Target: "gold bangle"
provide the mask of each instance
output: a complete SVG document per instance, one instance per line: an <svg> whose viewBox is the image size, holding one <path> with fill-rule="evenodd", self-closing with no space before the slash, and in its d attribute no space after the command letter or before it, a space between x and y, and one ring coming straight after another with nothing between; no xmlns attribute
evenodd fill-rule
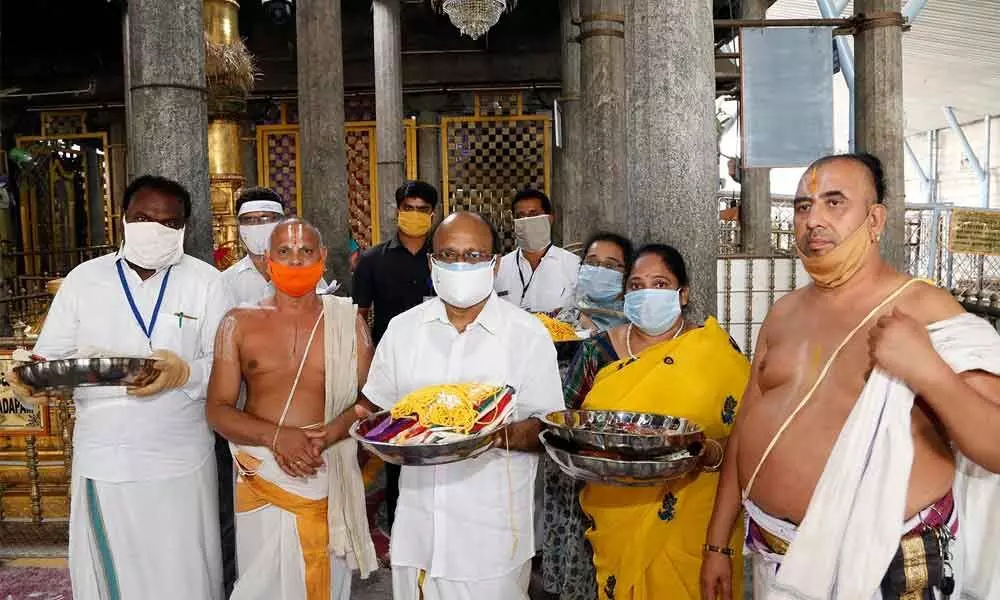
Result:
<svg viewBox="0 0 1000 600"><path fill-rule="evenodd" d="M726 547L722 547L716 546L706 543L703 547L703 551L706 552L716 553L731 557L736 553L732 548Z"/></svg>
<svg viewBox="0 0 1000 600"><path fill-rule="evenodd" d="M709 466L703 466L703 470L707 472L717 472L721 468L725 455L724 450L720 442L714 439L706 438L705 441L706 446L710 443L715 445L719 450L719 458L716 464Z"/></svg>

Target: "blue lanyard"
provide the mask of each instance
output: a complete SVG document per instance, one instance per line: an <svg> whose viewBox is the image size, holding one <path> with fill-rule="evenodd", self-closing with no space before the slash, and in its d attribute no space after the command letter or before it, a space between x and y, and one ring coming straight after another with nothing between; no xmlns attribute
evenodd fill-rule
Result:
<svg viewBox="0 0 1000 600"><path fill-rule="evenodd" d="M116 264L120 280L124 293L136 320L141 329L149 341L155 328L169 278L172 266L168 268L164 276L153 311L148 328L135 302L128 285L122 265L122 260L118 260Z"/></svg>

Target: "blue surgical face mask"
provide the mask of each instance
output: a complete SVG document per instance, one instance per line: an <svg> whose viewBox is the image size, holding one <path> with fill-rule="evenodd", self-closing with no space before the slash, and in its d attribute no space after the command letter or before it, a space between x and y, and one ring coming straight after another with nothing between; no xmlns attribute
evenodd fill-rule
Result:
<svg viewBox="0 0 1000 600"><path fill-rule="evenodd" d="M658 336L669 330L677 321L681 314L680 294L679 290L665 289L641 289L626 293L624 301L624 312L629 321L649 336Z"/></svg>
<svg viewBox="0 0 1000 600"><path fill-rule="evenodd" d="M581 296L595 302L607 303L613 300L621 294L623 287L623 273L603 267L584 264L580 269L578 277L578 286Z"/></svg>

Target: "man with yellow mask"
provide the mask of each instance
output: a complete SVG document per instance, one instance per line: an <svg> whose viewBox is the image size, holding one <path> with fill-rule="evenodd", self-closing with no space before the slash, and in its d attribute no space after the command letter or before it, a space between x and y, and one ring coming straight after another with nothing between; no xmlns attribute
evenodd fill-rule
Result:
<svg viewBox="0 0 1000 600"><path fill-rule="evenodd" d="M753 552L754 598L825 598L836 600L883 598L995 597L1000 581L1000 555L983 544L1000 534L1000 523L986 518L1000 493L995 472L1000 471L1000 447L995 440L1000 411L1000 337L988 323L964 312L949 293L897 271L880 256L878 242L887 222L882 165L876 157L862 154L822 157L806 171L796 192L794 225L799 254L814 283L782 298L772 309L760 331L749 383L728 445L704 552L702 583L703 598L732 598L730 555L739 550L728 543L742 503L748 518L746 545Z"/></svg>
<svg viewBox="0 0 1000 600"><path fill-rule="evenodd" d="M377 347L392 318L422 303L434 295L429 263L429 234L432 228L438 200L437 190L430 184L420 181L406 181L395 192L398 215L398 230L396 236L362 253L353 273L352 295L362 317L366 319L373 310L372 337ZM388 524L391 531L399 491L398 487L400 468L395 465L386 465L386 497Z"/></svg>

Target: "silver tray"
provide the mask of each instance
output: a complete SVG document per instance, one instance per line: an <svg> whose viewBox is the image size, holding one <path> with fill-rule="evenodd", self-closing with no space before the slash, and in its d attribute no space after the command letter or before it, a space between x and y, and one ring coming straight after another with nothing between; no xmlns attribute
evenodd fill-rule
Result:
<svg viewBox="0 0 1000 600"><path fill-rule="evenodd" d="M389 411L381 411L354 423L348 432L360 445L386 462L403 466L431 466L452 463L476 457L493 447L493 439L491 434L478 435L456 442L437 444L415 445L399 445L368 440L362 437L383 419L389 415Z"/></svg>
<svg viewBox="0 0 1000 600"><path fill-rule="evenodd" d="M689 448L653 459L641 460L617 460L609 458L586 456L576 453L572 445L556 436L552 429L539 433L539 438L547 454L565 474L575 479L626 487L642 487L659 485L665 482L682 477L696 470L700 465L703 446L696 444Z"/></svg>
<svg viewBox="0 0 1000 600"><path fill-rule="evenodd" d="M37 390L46 389L67 389L81 387L120 386L134 386L146 384L158 373L153 369L154 359L122 357L110 357L108 358L84 358L34 362L15 367L14 370L24 383Z"/></svg>
<svg viewBox="0 0 1000 600"><path fill-rule="evenodd" d="M670 453L704 441L704 433L702 428L686 419L666 415L620 411L586 410L563 410L547 414L542 420L554 435L585 448L618 453L635 458L649 457Z"/></svg>

